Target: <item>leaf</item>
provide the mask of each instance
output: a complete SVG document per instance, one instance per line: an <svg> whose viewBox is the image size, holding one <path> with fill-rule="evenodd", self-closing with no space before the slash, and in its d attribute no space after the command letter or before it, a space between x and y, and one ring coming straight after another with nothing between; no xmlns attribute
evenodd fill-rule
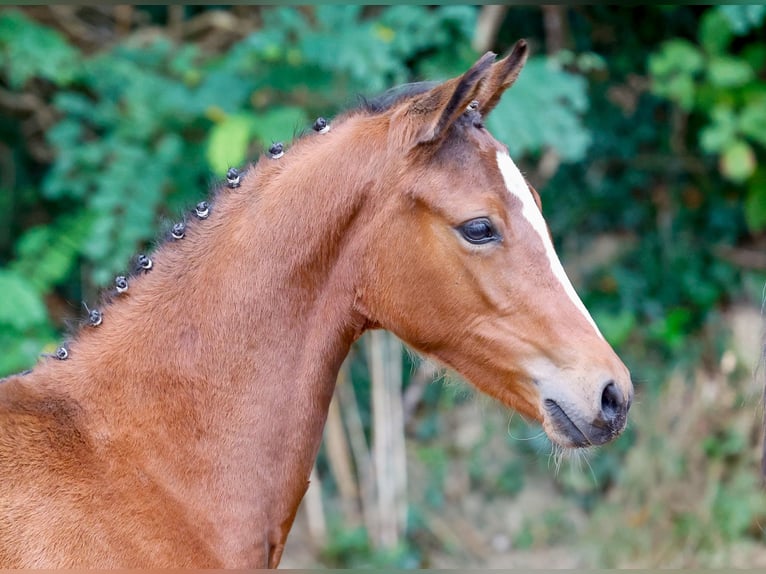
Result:
<svg viewBox="0 0 766 574"><path fill-rule="evenodd" d="M612 345L618 347L625 342L636 327L636 319L635 314L627 310L622 310L618 313L602 312L597 313L594 310L593 317L604 337Z"/></svg>
<svg viewBox="0 0 766 574"><path fill-rule="evenodd" d="M22 331L39 324L45 323L47 318L47 311L41 296L31 283L13 271L5 270L0 270L0 292L2 296L0 300L0 325L9 325L17 330Z"/></svg>
<svg viewBox="0 0 766 574"><path fill-rule="evenodd" d="M694 104L695 96L695 76L704 68L704 58L699 49L685 40L675 39L663 43L659 51L649 57L649 70L652 77L652 92L660 96L673 100L686 110L691 110Z"/></svg>
<svg viewBox="0 0 766 574"><path fill-rule="evenodd" d="M219 175L225 174L229 167L241 165L245 160L252 130L253 118L247 114L227 115L224 120L214 125L209 135L206 154L208 162L212 171Z"/></svg>
<svg viewBox="0 0 766 574"><path fill-rule="evenodd" d="M745 219L748 227L752 233L757 233L766 229L766 171L760 170L761 177L754 177L750 183L744 204L744 209Z"/></svg>
<svg viewBox="0 0 766 574"><path fill-rule="evenodd" d="M251 125L252 132L260 141L265 148L278 141L289 143L301 129L308 124L308 119L304 110L297 107L278 107L271 108L266 112L253 115Z"/></svg>
<svg viewBox="0 0 766 574"><path fill-rule="evenodd" d="M745 35L753 28L759 27L763 21L766 14L766 5L722 5L716 9L728 22L733 32L738 35Z"/></svg>
<svg viewBox="0 0 766 574"><path fill-rule="evenodd" d="M704 65L704 59L699 49L688 41L680 39L673 39L663 43L659 52L651 56L649 62L650 73L655 76L665 76L678 73L682 73L690 75L694 74L702 70Z"/></svg>
<svg viewBox="0 0 766 574"><path fill-rule="evenodd" d="M203 114L210 108L214 106L230 114L236 113L246 105L248 97L255 87L255 83L252 77L244 77L240 74L225 70L213 70L205 76L194 92L187 110L195 114Z"/></svg>
<svg viewBox="0 0 766 574"><path fill-rule="evenodd" d="M747 62L739 58L728 56L719 56L711 59L707 70L708 78L713 86L728 88L741 86L754 79L754 72Z"/></svg>
<svg viewBox="0 0 766 574"><path fill-rule="evenodd" d="M668 345L669 347L677 349L682 345L685 340L685 335L688 330L688 326L692 319L692 314L690 310L684 307L677 307L675 308L670 308L662 318L658 318L649 325L649 332L652 336Z"/></svg>
<svg viewBox="0 0 766 574"><path fill-rule="evenodd" d="M738 126L741 133L766 146L766 97L762 97L747 103L740 113L738 120Z"/></svg>
<svg viewBox="0 0 766 574"><path fill-rule="evenodd" d="M581 114L588 109L587 85L584 78L553 67L542 57L532 57L528 62L514 86L500 101L497 107L487 119L487 125L494 135L508 146L512 155L538 151L546 146L553 147L565 161L576 161L583 158L591 140L591 134L582 121Z"/></svg>
<svg viewBox="0 0 766 574"><path fill-rule="evenodd" d="M396 47L402 44L396 41L388 42L375 32L373 26L368 22L360 22L359 25L341 30L325 29L304 34L298 46L302 54L304 62L321 68L329 72L351 78L354 88L366 92L375 92L380 91L392 83L403 82L406 78L406 69L403 62L396 55Z"/></svg>
<svg viewBox="0 0 766 574"><path fill-rule="evenodd" d="M700 42L705 50L710 54L720 54L725 52L731 41L733 34L732 30L727 19L720 11L711 10L704 13L700 22L699 36Z"/></svg>
<svg viewBox="0 0 766 574"><path fill-rule="evenodd" d="M696 88L693 78L688 75L679 75L667 78L663 82L663 87L661 88L654 82L652 86L653 90L656 94L664 96L676 102L682 108L686 111L691 111L695 104Z"/></svg>
<svg viewBox="0 0 766 574"><path fill-rule="evenodd" d="M711 117L711 123L701 129L700 136L700 144L703 150L709 153L716 153L730 145L734 141L737 136L737 125L738 119L730 107L725 105L718 105L712 110Z"/></svg>
<svg viewBox="0 0 766 574"><path fill-rule="evenodd" d="M60 216L53 224L31 227L19 238L16 246L17 258L10 266L11 270L23 277L40 293L48 292L53 286L62 282L70 271L80 253L81 247L90 226L90 218L81 213Z"/></svg>
<svg viewBox="0 0 766 574"><path fill-rule="evenodd" d="M4 64L11 87L18 88L34 77L40 77L59 85L65 85L72 81L77 71L79 53L56 31L33 22L20 12L9 11L0 14L0 61Z"/></svg>
<svg viewBox="0 0 766 574"><path fill-rule="evenodd" d="M425 50L453 52L457 40L470 41L477 16L477 8L466 6L441 6L433 10L417 5L402 4L389 7L381 16L378 27L391 31L394 51L397 57L405 61Z"/></svg>
<svg viewBox="0 0 766 574"><path fill-rule="evenodd" d="M724 151L720 159L720 169L723 175L728 179L737 183L741 183L754 173L756 166L756 162L755 155L750 145L742 140L734 140Z"/></svg>
<svg viewBox="0 0 766 574"><path fill-rule="evenodd" d="M296 7L290 6L281 6L276 8L264 11L263 17L265 26L266 30L272 28L281 30L288 33L298 33L303 30L310 28L310 24L303 15Z"/></svg>
<svg viewBox="0 0 766 574"><path fill-rule="evenodd" d="M766 45L760 42L748 45L741 52L741 58L748 63L753 70L760 70L766 66Z"/></svg>
<svg viewBox="0 0 766 574"><path fill-rule="evenodd" d="M316 11L316 19L321 22L324 27L337 31L353 28L358 26L362 9L362 5L341 5L335 4L327 5L317 4L315 9Z"/></svg>
<svg viewBox="0 0 766 574"><path fill-rule="evenodd" d="M0 347L4 350L0 355L0 377L18 372L26 368L32 367L40 355L41 350L45 350L46 346L51 346L50 352L57 348L53 344L56 340L49 325L41 329L42 333L19 333L11 329L0 330Z"/></svg>

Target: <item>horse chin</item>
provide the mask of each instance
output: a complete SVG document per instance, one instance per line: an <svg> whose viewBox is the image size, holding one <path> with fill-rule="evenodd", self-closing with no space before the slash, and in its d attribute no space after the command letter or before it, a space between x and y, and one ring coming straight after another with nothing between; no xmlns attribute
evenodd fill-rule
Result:
<svg viewBox="0 0 766 574"><path fill-rule="evenodd" d="M546 398L545 402L543 428L550 439L559 446L567 448L580 448L590 446L592 443L583 431L570 417L562 407L552 400Z"/></svg>
<svg viewBox="0 0 766 574"><path fill-rule="evenodd" d="M546 417L542 425L544 431L551 442L558 447L575 450L592 446L578 429L573 435L571 431L565 430L555 423L551 423L550 419Z"/></svg>
<svg viewBox="0 0 766 574"><path fill-rule="evenodd" d="M621 434L625 427L625 421L616 426L606 426L602 424L592 424L585 421L576 411L568 412L556 402L547 398L544 402L543 429L551 441L560 447L576 449L602 445L612 441Z"/></svg>

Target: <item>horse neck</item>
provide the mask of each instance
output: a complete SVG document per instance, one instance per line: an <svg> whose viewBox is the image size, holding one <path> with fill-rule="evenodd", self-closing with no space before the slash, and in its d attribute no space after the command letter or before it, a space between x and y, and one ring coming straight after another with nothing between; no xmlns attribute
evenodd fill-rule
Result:
<svg viewBox="0 0 766 574"><path fill-rule="evenodd" d="M306 487L341 362L365 326L354 310L356 264L364 248L364 225L359 206L364 189L364 154L337 168L339 149L348 149L339 133L334 143L317 141L300 144L280 160L264 159L244 176L240 189L221 189L208 219L191 224L184 239L165 245L154 254L152 271L131 282L128 292L105 310L101 327L85 327L70 349L70 360L50 363L55 377L69 379L69 392L89 415L91 433L103 447L131 445L134 462L170 484L164 485L183 500L194 501L202 515L216 513L211 501L230 496L241 517L221 519L230 524L290 522ZM236 535L227 533L229 546L240 543Z"/></svg>

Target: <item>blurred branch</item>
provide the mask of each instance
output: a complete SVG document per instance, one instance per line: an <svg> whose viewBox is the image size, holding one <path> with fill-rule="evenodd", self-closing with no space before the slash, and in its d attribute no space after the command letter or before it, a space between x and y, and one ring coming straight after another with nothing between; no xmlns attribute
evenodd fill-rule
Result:
<svg viewBox="0 0 766 574"><path fill-rule="evenodd" d="M763 249L749 249L730 246L717 246L713 251L716 256L736 266L759 271L766 270L766 251Z"/></svg>
<svg viewBox="0 0 766 574"><path fill-rule="evenodd" d="M372 472L372 458L365 437L364 426L360 415L354 390L348 374L348 358L341 368L336 393L346 426L349 438L349 442L354 459L359 487L361 510L366 530L370 536L377 530L377 523L375 511L375 505L374 488Z"/></svg>
<svg viewBox="0 0 766 574"><path fill-rule="evenodd" d="M692 173L699 176L706 176L709 172L708 168L702 160L697 156L687 153L681 153L672 155L643 153L645 154L638 154L624 163L631 165L635 168L646 171L669 172L676 174L688 173Z"/></svg>
<svg viewBox="0 0 766 574"><path fill-rule="evenodd" d="M12 111L35 112L44 107L46 103L36 94L21 92L14 92L0 88L0 106Z"/></svg>
<svg viewBox="0 0 766 574"><path fill-rule="evenodd" d="M55 157L55 153L52 147L45 142L45 126L31 118L22 123L22 133L27 142L27 149L30 155L39 163L47 164L53 161Z"/></svg>
<svg viewBox="0 0 766 574"><path fill-rule="evenodd" d="M327 538L326 520L322 498L322 492L321 483L314 467L311 472L309 485L305 497L305 506L308 526L312 542L316 548L321 548L325 545Z"/></svg>
<svg viewBox="0 0 766 574"><path fill-rule="evenodd" d="M114 7L115 32L119 36L124 36L128 34L132 27L134 11L134 6L130 5L118 5Z"/></svg>
<svg viewBox="0 0 766 574"><path fill-rule="evenodd" d="M343 426L338 396L336 393L330 404L324 437L327 456L332 473L338 486L344 520L350 525L356 527L359 523L359 514L356 507L356 502L359 495L359 489L354 474L350 450ZM339 374L338 384L349 384L341 378L345 379L345 373Z"/></svg>
<svg viewBox="0 0 766 574"><path fill-rule="evenodd" d="M382 331L371 331L367 340L368 363L371 376L373 420L373 457L378 507L378 528L374 542L378 547L391 549L396 547L402 539L406 525L407 510L406 487L407 483L402 401L402 351L400 342L392 334Z"/></svg>
<svg viewBox="0 0 766 574"><path fill-rule="evenodd" d="M13 155L13 151L8 145L1 141L0 142L0 171L0 188L7 190L11 193L11 199L13 196L13 191L16 181L16 167Z"/></svg>
<svg viewBox="0 0 766 574"><path fill-rule="evenodd" d="M669 155L661 153L640 153L630 157L623 158L614 156L607 159L593 159L589 165L589 169L604 172L613 168L631 169L676 175L683 174L691 174L702 177L709 177L709 168L700 157L689 153L674 155ZM535 180L533 184L538 184Z"/></svg>
<svg viewBox="0 0 766 574"><path fill-rule="evenodd" d="M132 5L98 6L51 5L43 7L31 6L22 8L25 13L40 23L58 30L66 36L69 41L87 53L106 48L114 42L119 41L130 35L139 42L149 41L161 35L167 35L177 41L188 41L196 43L205 51L218 52L226 49L234 42L244 37L259 25L260 6L244 7L235 11L207 10L192 18L186 19L186 7L182 5L169 5L167 11L166 25L154 24L149 15Z"/></svg>
<svg viewBox="0 0 766 574"><path fill-rule="evenodd" d="M403 394L402 401L403 407L404 423L407 427L413 419L416 411L421 402L426 389L440 371L440 367L428 360L422 360L419 364L416 371L411 377L408 385Z"/></svg>
<svg viewBox="0 0 766 574"><path fill-rule="evenodd" d="M431 533L446 547L458 547L466 551L476 560L483 560L487 555L491 554L491 550L473 526L456 512L447 510L443 513L437 513L429 511L424 511L424 518Z"/></svg>
<svg viewBox="0 0 766 574"><path fill-rule="evenodd" d="M675 155L687 155L686 139L688 120L688 113L679 107L674 106L671 111L671 122L670 147Z"/></svg>
<svg viewBox="0 0 766 574"><path fill-rule="evenodd" d="M227 11L214 10L203 13L187 21L183 26L183 39L191 41L199 41L201 49L216 52L228 47L233 42L245 37L252 27Z"/></svg>
<svg viewBox="0 0 766 574"><path fill-rule="evenodd" d="M174 4L168 6L168 23L167 25L170 36L176 40L179 40L182 36L186 7L182 4Z"/></svg>
<svg viewBox="0 0 766 574"><path fill-rule="evenodd" d="M553 147L545 147L535 168L534 176L532 179L533 186L538 189L542 189L545 185L557 172L561 164L561 158L558 152Z"/></svg>
<svg viewBox="0 0 766 574"><path fill-rule="evenodd" d="M476 51L482 53L491 49L496 39L497 34L502 23L509 8L507 5L484 5L480 10L474 35L472 42L472 48Z"/></svg>
<svg viewBox="0 0 766 574"><path fill-rule="evenodd" d="M53 149L45 142L44 133L56 122L56 115L52 108L37 94L26 92L13 92L0 87L0 110L6 110L17 115L23 116L22 123L22 132L26 140L29 152L34 159L42 163L50 162L53 158Z"/></svg>
<svg viewBox="0 0 766 574"><path fill-rule="evenodd" d="M53 14L59 27L76 42L84 44L92 44L98 40L89 26L88 26L76 15L80 7L74 5L52 5L48 8Z"/></svg>
<svg viewBox="0 0 766 574"><path fill-rule="evenodd" d="M3 209L0 213L0 251L8 248L13 242L13 223L16 218L16 205L17 195L16 188L17 172L12 148L0 140L0 191L5 197L4 201L0 200L3 204Z"/></svg>
<svg viewBox="0 0 766 574"><path fill-rule="evenodd" d="M567 29L567 22L565 16L566 7L561 5L542 5L543 20L543 24L545 31L545 38L546 52L549 56L557 53L566 47L568 34Z"/></svg>

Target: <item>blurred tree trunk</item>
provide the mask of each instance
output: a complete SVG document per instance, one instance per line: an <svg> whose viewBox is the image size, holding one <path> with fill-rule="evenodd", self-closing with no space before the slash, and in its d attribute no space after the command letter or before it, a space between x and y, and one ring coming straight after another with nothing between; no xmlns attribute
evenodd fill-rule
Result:
<svg viewBox="0 0 766 574"><path fill-rule="evenodd" d="M491 49L494 43L501 25L510 6L502 5L485 5L480 10L472 43L472 48L481 54Z"/></svg>
<svg viewBox="0 0 766 574"><path fill-rule="evenodd" d="M311 472L307 491L304 497L308 528L311 540L315 549L319 549L325 546L327 539L327 531L326 520L322 495L321 482L314 466Z"/></svg>
<svg viewBox="0 0 766 574"><path fill-rule="evenodd" d="M371 331L367 340L368 363L371 375L373 423L373 460L377 498L378 528L373 537L373 543L380 548L394 548L401 540L406 527L407 511L406 489L407 485L406 460L404 437L404 421L402 401L402 345L392 334L382 331Z"/></svg>
<svg viewBox="0 0 766 574"><path fill-rule="evenodd" d="M543 23L545 31L545 40L546 52L549 56L567 48L569 41L568 23L566 17L566 6L558 5L542 5Z"/></svg>
<svg viewBox="0 0 766 574"><path fill-rule="evenodd" d="M359 497L359 489L353 469L353 464L350 447L345 433L339 400L339 393L335 393L331 402L324 434L326 452L331 471L337 484L341 502L341 508L344 520L349 527L355 528L360 524L360 520L357 502ZM345 369L339 373L337 385L347 385Z"/></svg>
<svg viewBox="0 0 766 574"><path fill-rule="evenodd" d="M350 448L353 455L359 489L359 502L366 530L370 536L377 531L377 520L375 500L374 479L372 472L372 457L365 436L364 425L359 410L352 383L348 374L348 358L341 370L336 391L337 395L348 434Z"/></svg>

